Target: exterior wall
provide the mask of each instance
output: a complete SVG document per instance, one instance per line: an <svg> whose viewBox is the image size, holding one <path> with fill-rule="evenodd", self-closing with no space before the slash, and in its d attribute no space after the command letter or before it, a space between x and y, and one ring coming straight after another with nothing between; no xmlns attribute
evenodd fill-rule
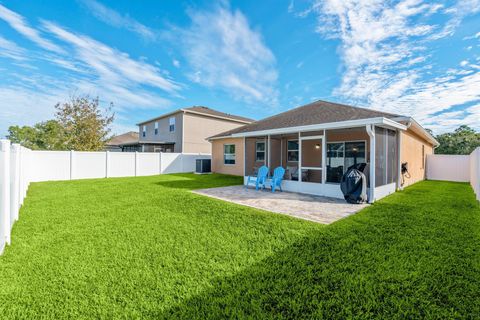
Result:
<svg viewBox="0 0 480 320"><path fill-rule="evenodd" d="M140 144L142 141L155 142L155 141L162 142L171 142L175 143L173 152L179 153L184 152L182 149L182 141L183 113L179 111L178 113L171 115L143 124L139 125L139 138ZM169 129L169 120L171 117L175 117L175 131L170 133ZM155 135L155 122L159 123L158 133L159 134ZM144 138L142 135L143 125L146 125L146 135Z"/></svg>
<svg viewBox="0 0 480 320"><path fill-rule="evenodd" d="M184 152L191 153L212 153L212 145L207 139L207 138L223 132L231 130L245 125L244 123L226 120L199 115L186 112L183 117L184 131L183 130L184 137L183 146Z"/></svg>
<svg viewBox="0 0 480 320"><path fill-rule="evenodd" d="M224 139L220 139L212 140L212 172L217 173L227 174L240 176L244 175L244 138L226 138ZM224 144L235 144L235 165L224 165Z"/></svg>
<svg viewBox="0 0 480 320"><path fill-rule="evenodd" d="M417 135L409 129L406 131L401 131L401 163L407 162L409 175L403 175L403 187L413 184L426 178L426 159L427 155L433 154L433 146L428 142ZM422 159L422 146L424 146L424 156Z"/></svg>

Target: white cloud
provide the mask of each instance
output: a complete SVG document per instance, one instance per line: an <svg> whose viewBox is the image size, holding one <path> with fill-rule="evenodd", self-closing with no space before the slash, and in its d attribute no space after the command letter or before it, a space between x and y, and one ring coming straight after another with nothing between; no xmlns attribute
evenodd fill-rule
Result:
<svg viewBox="0 0 480 320"><path fill-rule="evenodd" d="M0 56L10 58L14 60L21 61L26 60L26 57L25 50L17 45L17 44L11 41L0 36Z"/></svg>
<svg viewBox="0 0 480 320"><path fill-rule="evenodd" d="M180 85L165 75L164 71L141 58L135 59L120 51L84 35L74 33L52 22L42 21L43 34L53 37L50 42L54 47L34 41L37 45L49 51L40 53L34 49L27 51L11 41L0 37L0 55L15 59L14 63L24 63L21 57L28 57L28 68L16 68L15 71L2 70L2 74L9 82L0 84L0 131L5 131L10 124L31 124L51 118L54 103L66 100L72 94L87 94L100 97L104 102L114 102L116 113L121 117L133 109L151 108L162 109L172 106L169 96L179 97ZM26 18L6 9L17 20L27 26ZM50 67L48 73L42 73L45 61L57 67L53 72ZM51 41L58 39L62 45L62 52L54 49L60 45ZM31 34L39 34L38 30L31 28ZM32 68L42 67L32 72ZM118 120L115 125L120 127ZM67 74L61 71L67 69Z"/></svg>
<svg viewBox="0 0 480 320"><path fill-rule="evenodd" d="M363 105L386 111L414 116L423 123L437 130L446 130L446 121L442 122L444 127L437 125L441 118L435 114L447 112L454 107L479 101L479 74L472 70L453 70L443 75L432 76L432 67L427 50L429 44L437 39L451 35L465 15L478 10L478 0L466 1L445 9L440 5L420 0L404 0L394 3L376 0L352 1L328 0L317 1L305 13L314 13L318 16L317 31L327 38L335 38L341 41L340 51L344 69L341 84L333 93L356 105ZM450 17L444 26L428 23L428 17L434 14L441 14ZM472 113L464 108L461 113L470 120ZM466 67L469 61L461 61L461 66Z"/></svg>
<svg viewBox="0 0 480 320"><path fill-rule="evenodd" d="M190 77L192 81L211 88L220 88L229 93L235 98L251 103L262 103L276 105L278 94L276 89L277 75L274 55L264 42L260 33L251 28L245 16L239 11L232 12L229 8L220 7L211 12L200 11L190 12L192 23L190 28L180 31L183 39L183 50L186 58L193 70Z"/></svg>
<svg viewBox="0 0 480 320"><path fill-rule="evenodd" d="M121 14L114 10L105 6L102 4L94 0L84 0L82 1L96 18L112 26L119 28L123 28L130 31L134 32L142 37L147 40L156 40L156 35L154 31L148 27L132 18L127 15L123 16Z"/></svg>
<svg viewBox="0 0 480 320"><path fill-rule="evenodd" d="M97 74L104 80L108 82L124 83L129 82L156 87L166 91L172 93L179 89L179 85L161 75L160 69L144 62L135 60L131 58L126 54L110 47L89 37L73 33L53 23L47 21L43 21L44 27L61 40L71 45L75 50L76 58Z"/></svg>
<svg viewBox="0 0 480 320"><path fill-rule="evenodd" d="M42 37L39 32L35 29L29 26L23 17L5 7L0 4L0 18L7 22L11 27L41 47L47 50L52 51L59 53L64 53L65 51L61 48L52 42Z"/></svg>
<svg viewBox="0 0 480 320"><path fill-rule="evenodd" d="M173 59L172 63L175 67L179 68L180 66L180 62L178 60L174 59Z"/></svg>

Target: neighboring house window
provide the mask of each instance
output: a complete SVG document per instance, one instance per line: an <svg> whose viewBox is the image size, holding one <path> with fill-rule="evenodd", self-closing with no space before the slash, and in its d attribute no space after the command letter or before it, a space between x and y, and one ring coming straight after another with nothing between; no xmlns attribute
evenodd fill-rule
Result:
<svg viewBox="0 0 480 320"><path fill-rule="evenodd" d="M170 119L169 117L169 130L170 132L174 132L175 130L175 117L171 117Z"/></svg>
<svg viewBox="0 0 480 320"><path fill-rule="evenodd" d="M146 125L144 125L142 131L142 137L146 137Z"/></svg>
<svg viewBox="0 0 480 320"><path fill-rule="evenodd" d="M224 147L224 164L228 165L232 165L235 164L235 144L225 144Z"/></svg>
<svg viewBox="0 0 480 320"><path fill-rule="evenodd" d="M265 161L265 141L257 141L256 143L256 147L255 160L258 161Z"/></svg>
<svg viewBox="0 0 480 320"><path fill-rule="evenodd" d="M298 140L291 140L287 141L287 161L292 162L298 162L299 154L299 147Z"/></svg>
<svg viewBox="0 0 480 320"><path fill-rule="evenodd" d="M155 122L155 129L154 130L156 136L158 134L158 130L159 124L158 122Z"/></svg>

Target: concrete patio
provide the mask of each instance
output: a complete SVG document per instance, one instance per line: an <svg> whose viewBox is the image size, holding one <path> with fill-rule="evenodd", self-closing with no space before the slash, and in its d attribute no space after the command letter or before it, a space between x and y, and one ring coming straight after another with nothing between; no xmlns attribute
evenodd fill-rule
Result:
<svg viewBox="0 0 480 320"><path fill-rule="evenodd" d="M269 190L256 191L253 187L246 190L244 186L230 186L218 188L204 189L192 191L198 194L243 205L268 211L283 214L302 219L324 224L329 224L353 214L369 205L367 204L350 204L341 199L287 192L277 192L273 193Z"/></svg>

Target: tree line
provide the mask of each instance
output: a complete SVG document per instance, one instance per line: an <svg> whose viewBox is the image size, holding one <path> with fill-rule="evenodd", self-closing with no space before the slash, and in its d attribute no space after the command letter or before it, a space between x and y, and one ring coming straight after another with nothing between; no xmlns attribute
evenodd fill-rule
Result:
<svg viewBox="0 0 480 320"><path fill-rule="evenodd" d="M462 125L452 132L440 134L435 137L440 144L435 150L435 154L456 154L465 155L469 154L478 147L480 147L480 132L477 132L473 129L466 125Z"/></svg>

